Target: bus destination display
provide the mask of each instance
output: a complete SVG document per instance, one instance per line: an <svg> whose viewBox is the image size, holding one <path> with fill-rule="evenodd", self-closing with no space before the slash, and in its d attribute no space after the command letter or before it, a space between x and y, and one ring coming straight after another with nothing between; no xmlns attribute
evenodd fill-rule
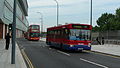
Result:
<svg viewBox="0 0 120 68"><path fill-rule="evenodd" d="M82 29L86 28L89 28L89 26L85 25L72 25L73 28L84 28Z"/></svg>

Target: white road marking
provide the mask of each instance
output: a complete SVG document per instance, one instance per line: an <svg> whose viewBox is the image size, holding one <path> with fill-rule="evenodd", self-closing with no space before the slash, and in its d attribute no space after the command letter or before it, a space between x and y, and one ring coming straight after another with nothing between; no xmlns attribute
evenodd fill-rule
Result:
<svg viewBox="0 0 120 68"><path fill-rule="evenodd" d="M70 54L57 50L57 52L61 53L65 55L70 56Z"/></svg>
<svg viewBox="0 0 120 68"><path fill-rule="evenodd" d="M51 49L50 47L49 49Z"/></svg>
<svg viewBox="0 0 120 68"><path fill-rule="evenodd" d="M80 58L80 60L90 63L96 65L100 67L106 68L110 68L109 67L96 63L82 58Z"/></svg>
<svg viewBox="0 0 120 68"><path fill-rule="evenodd" d="M42 47L45 47L43 44Z"/></svg>

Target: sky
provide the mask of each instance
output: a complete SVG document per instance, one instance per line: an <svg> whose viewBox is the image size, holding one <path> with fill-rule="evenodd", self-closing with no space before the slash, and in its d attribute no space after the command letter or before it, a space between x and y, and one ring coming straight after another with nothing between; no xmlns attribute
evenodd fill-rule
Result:
<svg viewBox="0 0 120 68"><path fill-rule="evenodd" d="M90 24L90 0L57 0L59 4L59 24L65 25L63 24L67 23L75 23L86 24ZM44 27L43 31L46 31L46 28L55 26L57 25L56 18L57 14L56 16L57 11L56 13L56 8L57 8L55 0L27 0L28 2L28 7L29 5L28 12L28 17L27 17L29 24L36 24L41 25L41 16L43 19L43 29ZM101 15L102 14L108 12L106 13L110 13L115 14L115 10L118 8L120 8L120 0L93 0L93 16L92 21L93 19L92 24L93 26L97 25L96 21Z"/></svg>

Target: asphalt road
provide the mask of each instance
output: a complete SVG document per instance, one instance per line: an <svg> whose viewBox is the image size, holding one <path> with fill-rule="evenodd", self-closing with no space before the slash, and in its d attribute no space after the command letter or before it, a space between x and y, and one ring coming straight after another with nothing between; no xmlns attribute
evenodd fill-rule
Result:
<svg viewBox="0 0 120 68"><path fill-rule="evenodd" d="M17 39L18 44L21 50L25 50L24 51L26 54L28 58L30 63L28 63L28 67L32 66L34 66L30 68L120 68L120 58L116 58L109 56L103 55L99 53L87 52L86 51L82 52L72 52L62 51L58 49L52 48L51 49L48 45L47 46L45 42L41 41L29 41L25 39Z"/></svg>

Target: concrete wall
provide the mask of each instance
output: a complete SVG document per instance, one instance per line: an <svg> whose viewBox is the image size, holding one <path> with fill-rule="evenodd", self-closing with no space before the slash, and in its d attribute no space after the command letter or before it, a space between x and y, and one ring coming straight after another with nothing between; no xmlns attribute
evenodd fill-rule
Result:
<svg viewBox="0 0 120 68"><path fill-rule="evenodd" d="M24 30L22 31L27 31L27 27L29 26L26 16L23 11L24 11L21 6L21 4L17 2L16 12L17 10L16 14L17 13L16 21L16 25L17 29ZM13 5L14 1L13 3L14 0L5 0L4 4L5 2L4 10L4 14L2 15L4 15L2 20L3 20L4 23L8 25L8 24L12 23L13 19Z"/></svg>
<svg viewBox="0 0 120 68"><path fill-rule="evenodd" d="M0 19L1 18L3 17L3 10L1 10L2 9L4 9L4 1L6 0L0 0Z"/></svg>
<svg viewBox="0 0 120 68"><path fill-rule="evenodd" d="M21 9L22 8L25 15L27 16L28 14L28 5L27 0L18 0L21 5Z"/></svg>
<svg viewBox="0 0 120 68"><path fill-rule="evenodd" d="M13 21L13 8L14 0L0 0L0 38L3 38L3 40L5 36L8 31L8 25L12 23ZM16 31L17 33L16 37L17 35L17 37L21 37L24 35L22 35L24 31L27 31L27 26L28 28L29 24L26 17L28 13L28 7L27 0L18 0L17 3L16 12L17 10L16 14L17 12L16 19L16 27L18 31Z"/></svg>

